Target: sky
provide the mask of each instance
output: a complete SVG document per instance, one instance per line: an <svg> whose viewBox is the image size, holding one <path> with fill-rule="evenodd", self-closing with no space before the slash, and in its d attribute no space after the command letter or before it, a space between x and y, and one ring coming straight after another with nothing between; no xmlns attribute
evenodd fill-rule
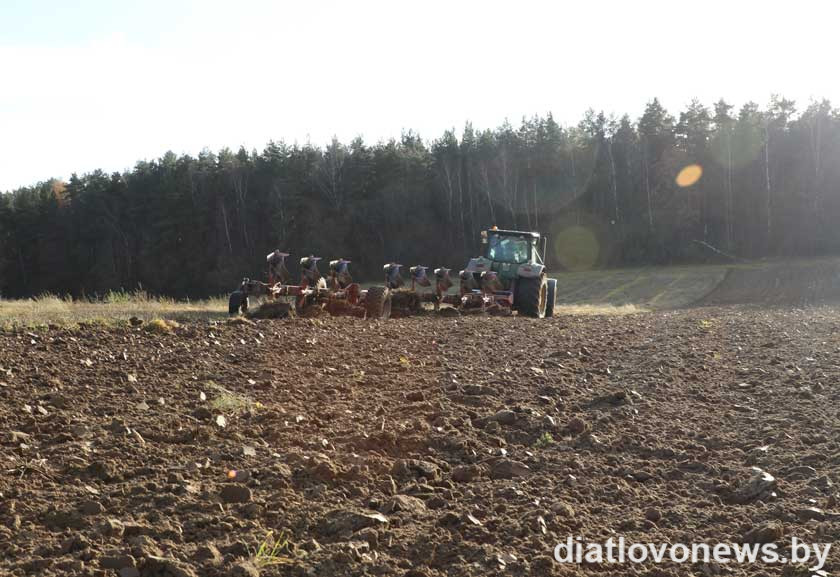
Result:
<svg viewBox="0 0 840 577"><path fill-rule="evenodd" d="M836 33L840 5L837 1L669 0L494 1L167 0L0 0L0 191L101 168L109 172L130 170L137 161L158 158L168 150L195 155L205 148L262 149L269 140L325 145L333 136L347 142L360 135L370 143L413 130L429 141L454 128L458 134L468 120L477 128L494 128L507 119L515 126L524 117L551 112L562 125L576 124L588 108L638 119L646 103L656 96L675 116L694 97L709 105L722 97L738 106L750 100L765 105L774 92L796 100L800 110L813 98L827 98L840 106L840 79Z"/></svg>

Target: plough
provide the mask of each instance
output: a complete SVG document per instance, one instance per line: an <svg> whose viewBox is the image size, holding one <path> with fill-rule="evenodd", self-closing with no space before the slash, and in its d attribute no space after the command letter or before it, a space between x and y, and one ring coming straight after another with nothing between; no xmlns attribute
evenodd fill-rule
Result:
<svg viewBox="0 0 840 577"><path fill-rule="evenodd" d="M378 318L387 319L391 312L391 293L385 286L375 286L362 290L360 285L352 281L348 266L351 262L340 258L330 262L330 276L326 280L321 274L317 264L322 258L314 256L305 257L300 260L301 279L299 284L289 284L289 275L285 265L285 259L290 255L277 250L267 255L269 283L245 278L240 285L239 289L231 294L229 300L229 313L233 315L239 312L247 313L251 296L264 296L271 300L285 299L292 302L296 311L299 313L316 306L334 315L346 315L364 318Z"/></svg>

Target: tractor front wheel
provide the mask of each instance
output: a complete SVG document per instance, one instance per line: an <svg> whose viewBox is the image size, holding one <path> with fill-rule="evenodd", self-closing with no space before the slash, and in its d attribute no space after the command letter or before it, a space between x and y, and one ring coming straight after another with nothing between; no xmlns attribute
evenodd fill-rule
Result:
<svg viewBox="0 0 840 577"><path fill-rule="evenodd" d="M519 278L517 282L516 299L515 305L518 311L524 315L536 318L545 318L548 298L548 291L547 280L544 275L537 278Z"/></svg>
<svg viewBox="0 0 840 577"><path fill-rule="evenodd" d="M368 289L364 304L365 304L366 317L370 319L387 319L390 317L392 302L392 296L390 291L387 287L381 286L375 286Z"/></svg>

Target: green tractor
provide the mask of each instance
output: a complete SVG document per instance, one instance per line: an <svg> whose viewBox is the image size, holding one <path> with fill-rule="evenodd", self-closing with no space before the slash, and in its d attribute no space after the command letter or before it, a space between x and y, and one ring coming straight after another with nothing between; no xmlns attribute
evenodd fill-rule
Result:
<svg viewBox="0 0 840 577"><path fill-rule="evenodd" d="M535 232L503 230L494 227L481 233L486 250L484 255L470 260L466 269L460 272L462 303L468 307L474 301L491 299L493 304L507 307L523 315L537 318L552 317L555 305L557 279L547 277L545 268L546 238Z"/></svg>

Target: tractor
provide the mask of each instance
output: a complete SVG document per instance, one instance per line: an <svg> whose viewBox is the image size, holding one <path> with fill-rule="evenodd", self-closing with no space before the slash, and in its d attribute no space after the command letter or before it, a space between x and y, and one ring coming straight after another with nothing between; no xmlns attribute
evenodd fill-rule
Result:
<svg viewBox="0 0 840 577"><path fill-rule="evenodd" d="M286 253L277 250L267 255L268 283L245 278L229 300L230 315L248 312L249 296L264 296L276 302L280 299L291 302L298 313L316 307L330 313L380 319L412 315L422 312L425 304L433 304L436 311L445 303L462 312L483 312L509 314L515 311L524 316L541 318L554 316L557 280L547 277L545 269L546 238L538 233L499 229L495 227L481 232L482 242L487 247L484 255L470 259L466 268L459 273L460 290L453 294L448 291L453 286L449 268L434 268L434 284L427 274L428 267L418 265L410 267L411 285L407 288L400 273L402 265L392 262L384 266L384 285L371 287L365 290L352 280L348 267L350 260L338 259L329 262L330 274L325 279L318 269L319 257L311 256L300 259L301 280L299 284L289 284L290 275L285 266ZM420 291L424 288L434 288L430 291Z"/></svg>
<svg viewBox="0 0 840 577"><path fill-rule="evenodd" d="M494 227L481 233L482 243L486 248L485 255L470 259L467 267L460 272L460 307L467 308L494 306L506 307L525 316L540 318L553 316L556 294L556 279L547 277L545 269L546 238L538 233L498 229ZM444 302L451 300L444 297Z"/></svg>

